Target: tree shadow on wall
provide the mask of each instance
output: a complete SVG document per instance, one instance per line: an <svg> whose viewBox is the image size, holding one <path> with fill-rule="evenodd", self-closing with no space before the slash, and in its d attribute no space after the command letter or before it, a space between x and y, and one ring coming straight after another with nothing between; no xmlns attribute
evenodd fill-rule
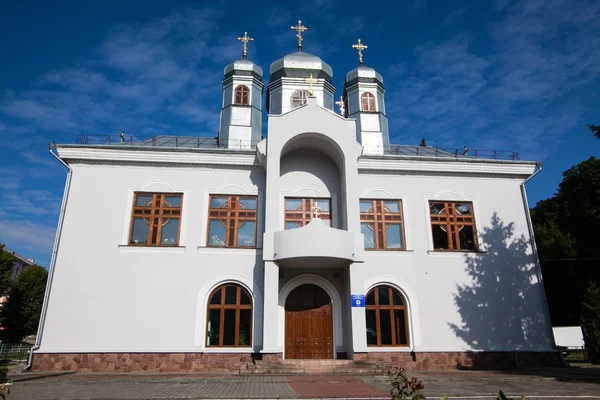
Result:
<svg viewBox="0 0 600 400"><path fill-rule="evenodd" d="M531 363L532 359L540 359L540 353L516 353L516 351L526 351L547 350L552 348L541 296L542 287L537 275L529 241L523 236L515 238L513 222L505 224L495 212L491 218L491 225L485 228L481 236L482 249L485 253L465 255L466 272L472 281L468 284L457 285L454 301L463 321L460 325L449 323L455 334L473 349L491 351L496 353L487 353L470 352L468 358L459 363L458 368L491 369L514 369ZM555 361L550 363L556 365Z"/></svg>

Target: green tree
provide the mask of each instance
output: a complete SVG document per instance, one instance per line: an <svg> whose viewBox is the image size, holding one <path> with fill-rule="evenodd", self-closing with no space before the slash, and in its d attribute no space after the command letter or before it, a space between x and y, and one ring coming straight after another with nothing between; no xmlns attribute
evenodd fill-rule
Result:
<svg viewBox="0 0 600 400"><path fill-rule="evenodd" d="M600 231L600 159L591 158L563 172L563 179L555 195L548 199L538 202L531 212L536 238L552 322L554 326L571 325L580 325L583 309L582 300L587 288L587 281L594 280L600 282L600 269L597 261L600 256L600 250L594 232Z"/></svg>
<svg viewBox="0 0 600 400"><path fill-rule="evenodd" d="M8 292L8 299L0 310L0 322L4 330L0 333L3 341L14 343L19 342L28 335L35 334L37 330L40 318L48 272L42 266L34 265L25 269L15 280L12 286Z"/></svg>
<svg viewBox="0 0 600 400"><path fill-rule="evenodd" d="M600 254L600 247L595 236L600 230L600 160L594 157L591 158L565 171L556 196L559 201L561 209L558 222L562 230L569 233L574 238L577 257L592 257Z"/></svg>
<svg viewBox="0 0 600 400"><path fill-rule="evenodd" d="M11 276L15 257L4 249L4 245L0 243L0 296L6 294L11 285Z"/></svg>
<svg viewBox="0 0 600 400"><path fill-rule="evenodd" d="M589 129L593 132L596 138L600 139L600 126L594 125L588 125Z"/></svg>
<svg viewBox="0 0 600 400"><path fill-rule="evenodd" d="M586 342L591 358L593 362L599 362L600 342L600 289L594 281L590 281L587 290L583 303L582 322Z"/></svg>

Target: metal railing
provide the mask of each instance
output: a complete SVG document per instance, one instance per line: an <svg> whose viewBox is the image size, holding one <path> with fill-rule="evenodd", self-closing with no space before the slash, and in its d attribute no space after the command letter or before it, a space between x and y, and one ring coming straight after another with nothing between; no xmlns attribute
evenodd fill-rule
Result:
<svg viewBox="0 0 600 400"><path fill-rule="evenodd" d="M142 137L130 135L91 135L83 134L77 136L76 140L77 144L88 145L104 145L127 146L153 147L172 148L190 148L213 149L220 148L245 150L255 148L259 141L227 140L220 140L216 137L182 136L173 136L161 135L149 137Z"/></svg>
<svg viewBox="0 0 600 400"><path fill-rule="evenodd" d="M435 157L451 158L472 159L510 160L515 161L520 160L520 156L519 152L511 151L485 150L471 150L465 147L461 149L455 148L440 148L429 146L390 145L382 147L364 147L363 154L401 155L408 156Z"/></svg>
<svg viewBox="0 0 600 400"><path fill-rule="evenodd" d="M26 360L29 352L33 345L25 343L17 343L13 344L7 343L0 343L0 360Z"/></svg>
<svg viewBox="0 0 600 400"><path fill-rule="evenodd" d="M142 137L131 135L91 135L83 134L77 136L77 143L84 145L106 145L143 147L215 149L220 148L238 150L249 150L254 149L259 141L227 140L221 140L216 137L182 136L161 135L148 137ZM520 160L520 152L510 151L486 150L470 150L465 145L462 149L456 148L438 148L430 146L391 145L380 147L372 147L364 146L363 155L392 155L445 158L472 159L510 160L515 161Z"/></svg>

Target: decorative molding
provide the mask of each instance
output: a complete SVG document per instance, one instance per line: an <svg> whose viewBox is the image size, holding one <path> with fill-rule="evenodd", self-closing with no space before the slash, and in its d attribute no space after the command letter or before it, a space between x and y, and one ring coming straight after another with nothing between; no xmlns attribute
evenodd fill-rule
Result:
<svg viewBox="0 0 600 400"><path fill-rule="evenodd" d="M172 182L164 181L150 181L143 185L142 185L140 189L136 189L133 191L143 191L164 192L170 192L177 193L179 192L176 187ZM162 185L166 186L170 189L166 190L165 190L161 188L152 188L153 185L159 186Z"/></svg>
<svg viewBox="0 0 600 400"><path fill-rule="evenodd" d="M469 175L481 175L508 176L521 178L532 175L536 167L534 162L473 159L435 158L426 157L398 156L368 157L362 156L358 162L358 168L359 172L364 174L373 173L392 174L401 173L415 173L446 174L454 176L459 173Z"/></svg>
<svg viewBox="0 0 600 400"><path fill-rule="evenodd" d="M368 199L370 198L375 199L386 198L391 199L395 199L399 196L395 194L390 190L384 187L374 187L376 188L371 188L367 189L360 194L360 199ZM381 191L387 195L387 197L380 196L376 194L372 195L372 193L378 192L376 191Z"/></svg>
<svg viewBox="0 0 600 400"><path fill-rule="evenodd" d="M116 163L162 165L169 164L184 165L229 166L235 166L239 168L261 167L256 158L255 148L246 152L238 150L234 151L226 149L212 149L174 148L153 148L133 146L114 148L118 146L92 146L71 145L67 146L58 146L57 149L61 158L68 161L80 161Z"/></svg>
<svg viewBox="0 0 600 400"><path fill-rule="evenodd" d="M304 190L313 190L317 192L317 196L320 196L325 198L329 198L332 196L330 192L326 191L323 191L322 189L315 185L300 185L295 188L290 194L290 192L285 192L283 193L287 195L289 193L289 196L296 196L300 195L298 193ZM307 194L304 196L306 197L309 195Z"/></svg>
<svg viewBox="0 0 600 400"><path fill-rule="evenodd" d="M258 188L255 190L251 190L246 186L240 183L236 182L227 182L216 188L211 194L226 194L245 195L243 194L252 195L258 195ZM232 191L230 190L225 190L230 187L236 188L237 189Z"/></svg>
<svg viewBox="0 0 600 400"><path fill-rule="evenodd" d="M470 199L462 193L454 190L444 189L442 189L437 192L434 195L430 200L435 200L437 199L445 201L471 201L471 199ZM450 194L449 196L445 194Z"/></svg>

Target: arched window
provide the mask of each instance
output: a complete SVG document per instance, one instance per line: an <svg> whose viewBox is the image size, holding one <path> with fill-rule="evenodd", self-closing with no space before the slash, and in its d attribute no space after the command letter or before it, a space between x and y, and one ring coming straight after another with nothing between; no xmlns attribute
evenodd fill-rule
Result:
<svg viewBox="0 0 600 400"><path fill-rule="evenodd" d="M406 302L398 291L387 285L382 285L374 288L367 294L366 301L366 312L367 344L370 346L380 346L384 347L393 346L408 346L409 340Z"/></svg>
<svg viewBox="0 0 600 400"><path fill-rule="evenodd" d="M291 99L291 108L293 109L305 104L306 104L306 100L308 96L308 91L304 90L297 90L292 94Z"/></svg>
<svg viewBox="0 0 600 400"><path fill-rule="evenodd" d="M362 111L376 111L375 98L373 94L369 93L365 93L361 95L362 103Z"/></svg>
<svg viewBox="0 0 600 400"><path fill-rule="evenodd" d="M235 95L234 104L243 105L248 105L249 103L249 94L250 92L248 87L243 85L240 85L235 88Z"/></svg>
<svg viewBox="0 0 600 400"><path fill-rule="evenodd" d="M239 285L231 283L222 285L216 288L211 294L209 298L207 314L207 346L216 347L249 347L251 343L252 300L249 294L244 288Z"/></svg>

